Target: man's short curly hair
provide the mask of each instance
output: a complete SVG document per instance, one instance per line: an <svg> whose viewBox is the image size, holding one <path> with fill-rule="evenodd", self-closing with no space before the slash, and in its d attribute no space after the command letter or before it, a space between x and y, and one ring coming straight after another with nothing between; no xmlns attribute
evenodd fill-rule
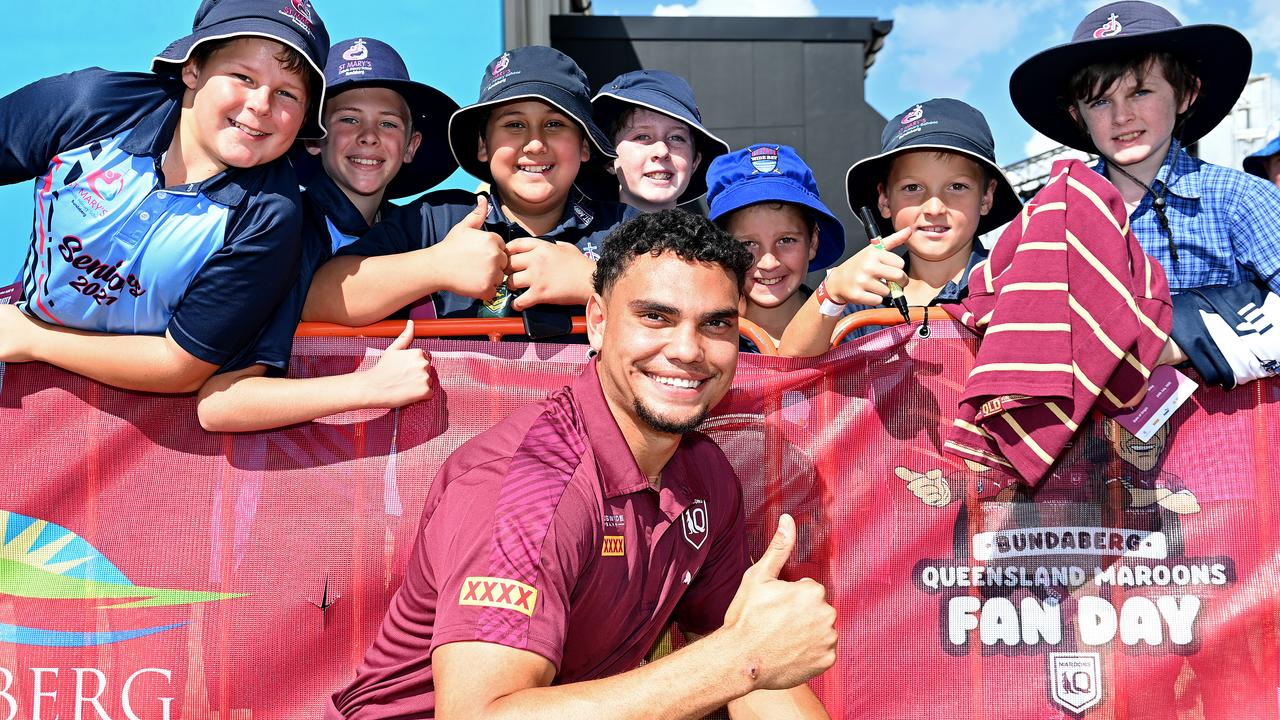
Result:
<svg viewBox="0 0 1280 720"><path fill-rule="evenodd" d="M604 296L635 258L645 254L656 256L669 251L686 261L711 263L721 266L735 277L741 294L745 283L745 275L752 262L752 256L739 241L704 217L678 209L669 209L638 216L618 226L605 239L594 276L595 291Z"/></svg>

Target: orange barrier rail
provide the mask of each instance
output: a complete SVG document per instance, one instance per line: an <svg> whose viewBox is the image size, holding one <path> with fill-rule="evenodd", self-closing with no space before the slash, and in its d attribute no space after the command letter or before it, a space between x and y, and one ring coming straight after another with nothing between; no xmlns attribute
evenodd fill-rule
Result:
<svg viewBox="0 0 1280 720"><path fill-rule="evenodd" d="M868 326L893 326L903 324L903 318L896 308L878 308L858 312L842 318L833 332L833 345L840 344L851 331ZM952 317L940 308L936 307L928 308L921 306L909 308L911 322L922 322L926 320L931 322L935 320L950 321Z"/></svg>
<svg viewBox="0 0 1280 720"><path fill-rule="evenodd" d="M466 337L485 336L496 343L506 336L523 335L525 331L523 319L515 317L501 318L448 318L415 322L414 337ZM314 322L301 322L294 335L301 337L396 337L404 330L406 320L384 320L370 325L355 327L332 323ZM776 343L760 326L744 318L739 318L739 334L752 341L763 355L778 355ZM585 317L572 317L572 334L586 334Z"/></svg>

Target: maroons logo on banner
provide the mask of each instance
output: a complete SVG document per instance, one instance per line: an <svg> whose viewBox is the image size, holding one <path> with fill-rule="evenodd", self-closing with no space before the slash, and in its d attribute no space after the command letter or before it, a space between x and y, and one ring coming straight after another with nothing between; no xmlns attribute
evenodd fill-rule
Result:
<svg viewBox="0 0 1280 720"><path fill-rule="evenodd" d="M243 597L243 594L205 592L135 585L109 560L83 539L67 529L40 519L0 510L0 594L48 608L50 603L92 603L103 609L129 609L187 605ZM187 625L183 622L106 631L74 627L36 627L0 622L0 643L54 647L72 647L106 645L164 632Z"/></svg>
<svg viewBox="0 0 1280 720"><path fill-rule="evenodd" d="M1099 702L1097 663L1088 664L1089 652L1103 647L1150 654L1189 656L1199 651L1205 635L1201 609L1237 581L1235 565L1230 556L1196 557L1186 555L1182 521L1201 512L1200 500L1179 478L1161 469L1161 457L1169 437L1168 425L1143 443L1110 418L1086 426L1054 472L1035 488L1010 483L992 499L962 506L956 520L954 557L920 560L912 573L917 590L939 596L939 649L953 655L966 655L975 646L985 654L1050 654L1045 688L1057 704L1078 715ZM941 468L896 468L903 489L929 507L942 508L966 496L966 484L983 485L990 469L968 462L965 472L944 473ZM1110 454L1121 462L1098 462Z"/></svg>

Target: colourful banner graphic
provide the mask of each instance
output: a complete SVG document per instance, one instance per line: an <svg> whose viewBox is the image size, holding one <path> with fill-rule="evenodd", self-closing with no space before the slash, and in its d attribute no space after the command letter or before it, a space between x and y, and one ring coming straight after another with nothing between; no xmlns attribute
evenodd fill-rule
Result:
<svg viewBox="0 0 1280 720"><path fill-rule="evenodd" d="M703 427L726 451L743 481L749 533L759 549L784 511L797 517L801 537L786 576L819 578L839 613L840 659L812 684L835 718L1277 718L1277 561L1276 424L1280 417L1280 382L1255 383L1229 393L1202 387L1153 438L1142 442L1112 421L1092 416L1039 487L1029 489L997 471L961 461L940 451L975 350L975 340L950 323L937 323L926 340L901 327L876 333L813 362L743 355L734 389ZM422 503L436 468L460 443L578 374L585 348L430 341L441 388L430 401L398 411L360 411L270 433L211 435L198 428L193 399L117 391L43 365L8 365L0 392L0 473L0 718L311 718L352 675L403 575ZM353 370L387 340L305 338L297 341L294 374L321 375Z"/></svg>

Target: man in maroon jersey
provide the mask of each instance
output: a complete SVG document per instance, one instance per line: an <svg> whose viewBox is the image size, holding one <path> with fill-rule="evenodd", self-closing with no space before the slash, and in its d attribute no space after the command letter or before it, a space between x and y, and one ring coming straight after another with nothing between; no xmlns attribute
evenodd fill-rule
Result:
<svg viewBox="0 0 1280 720"><path fill-rule="evenodd" d="M669 209L635 219L614 230L603 247L587 312L589 340L598 355L571 386L519 411L458 449L444 464L431 487L407 575L353 683L333 696L326 718L353 720L400 718L695 718L727 703L737 717L827 717L805 681L831 666L835 656L834 610L824 602L824 588L810 579L792 583L776 579L797 537L793 519L784 514L770 547L753 567L747 556L740 487L722 451L694 429L730 386L737 361L737 312L750 256L738 242L701 217ZM707 637L643 667L641 660L673 619L689 637Z"/></svg>

